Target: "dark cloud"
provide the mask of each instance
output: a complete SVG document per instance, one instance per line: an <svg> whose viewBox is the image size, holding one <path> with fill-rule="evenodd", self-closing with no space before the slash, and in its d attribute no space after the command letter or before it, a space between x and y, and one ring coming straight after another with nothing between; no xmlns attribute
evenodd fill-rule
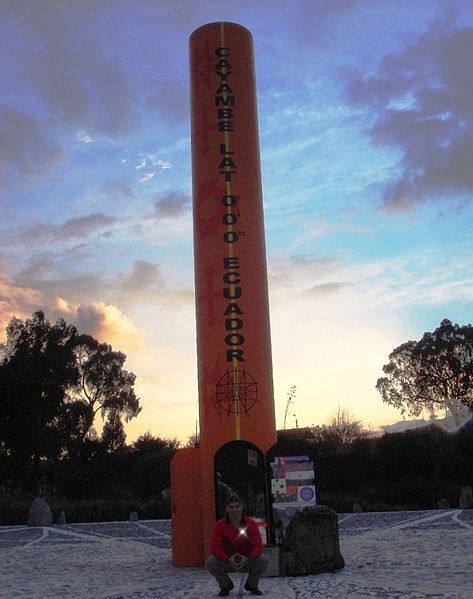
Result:
<svg viewBox="0 0 473 599"><path fill-rule="evenodd" d="M105 215L101 213L96 213L85 216L73 218L68 220L57 228L54 235L54 240L62 240L69 239L86 238L90 235L99 231L103 234L107 233L107 229L117 223L119 219Z"/></svg>
<svg viewBox="0 0 473 599"><path fill-rule="evenodd" d="M133 102L130 75L121 63L108 51L106 43L117 43L119 32L113 33L107 26L107 10L112 7L110 2L59 2L48 0L31 9L28 33L34 36L35 48L30 57L30 76L43 106L59 120L112 138L120 136L129 131L133 122Z"/></svg>
<svg viewBox="0 0 473 599"><path fill-rule="evenodd" d="M85 239L94 234L99 233L106 236L110 234L110 228L118 222L117 218L98 213L88 215L69 219L59 225L43 223L37 223L19 235L22 241L30 244L34 243L47 241L52 242Z"/></svg>
<svg viewBox="0 0 473 599"><path fill-rule="evenodd" d="M0 105L0 169L2 162L13 165L21 175L28 174L43 169L52 163L59 161L63 158L63 153L59 144L51 138L45 130L45 124L35 117L11 107L4 105ZM0 178L4 178L6 174L6 168L0 171Z"/></svg>
<svg viewBox="0 0 473 599"><path fill-rule="evenodd" d="M165 287L164 281L157 264L153 264L142 260L136 260L133 265L132 270L128 273L119 275L118 280L118 286L121 291L129 292L131 291L135 293L139 291L142 292L152 290L157 290Z"/></svg>
<svg viewBox="0 0 473 599"><path fill-rule="evenodd" d="M28 265L14 276L14 284L19 287L33 290L41 294L46 305L53 305L58 297L65 301L86 305L95 302L111 303L122 309L141 303L152 302L157 306L169 305L175 309L179 306L192 304L194 299L190 282L174 284L163 275L160 265L142 260L136 260L128 271L115 274L108 274L102 269L87 270L81 273L87 267L86 262L94 258L82 251L82 244L70 250L54 252L46 251L35 255Z"/></svg>
<svg viewBox="0 0 473 599"><path fill-rule="evenodd" d="M445 198L459 199L473 193L473 82L471 60L473 53L473 27L457 27L447 22L432 27L413 45L397 56L388 56L382 61L376 74L354 81L347 91L348 101L373 112L375 119L369 133L374 144L398 148L403 153L395 177L386 183L382 199L385 208L392 211L405 211L417 203Z"/></svg>
<svg viewBox="0 0 473 599"><path fill-rule="evenodd" d="M114 302L123 307L140 303L152 303L156 308L166 306L176 310L181 307L186 308L194 303L194 294L190 283L175 283L165 276L160 265L142 260L136 260L129 272L119 274L112 280L108 284L113 296Z"/></svg>
<svg viewBox="0 0 473 599"><path fill-rule="evenodd" d="M92 304L87 305L79 305L76 310L74 317L74 324L81 333L86 333L95 336L102 327L104 319L104 315L102 310L100 310L100 305Z"/></svg>
<svg viewBox="0 0 473 599"><path fill-rule="evenodd" d="M172 51L162 40L165 23L150 21L150 12L164 3L155 2L153 10L146 2L135 0L45 0L30 2L18 0L14 2L0 2L0 82L4 105L0 109L0 170L3 162L4 178L13 163L22 173L38 170L58 160L67 149L62 143L62 134L72 136L80 130L95 139L103 137L113 140L121 139L135 130L141 122L143 110L153 105L171 122L187 119L186 90L178 88L170 78L176 69L162 69L167 57Z"/></svg>
<svg viewBox="0 0 473 599"><path fill-rule="evenodd" d="M188 211L190 207L190 200L189 196L176 193L170 193L156 200L154 205L155 209L154 216L159 219L171 219L180 217Z"/></svg>
<svg viewBox="0 0 473 599"><path fill-rule="evenodd" d="M111 181L104 185L103 190L106 194L112 198L129 199L135 198L135 192L132 186L126 181Z"/></svg>
<svg viewBox="0 0 473 599"><path fill-rule="evenodd" d="M150 93L146 99L146 104L148 108L168 118L171 118L174 123L183 122L189 118L189 110L188 89L184 85L169 81L167 82L158 84L155 90Z"/></svg>
<svg viewBox="0 0 473 599"><path fill-rule="evenodd" d="M104 272L98 271L85 273L71 274L62 269L55 258L46 255L33 262L15 276L15 283L19 286L39 291L45 299L45 305L52 305L58 297L70 298L76 302L87 303L92 298L102 299L109 291L103 286L106 276Z"/></svg>
<svg viewBox="0 0 473 599"><path fill-rule="evenodd" d="M317 258L308 257L299 255L292 256L270 256L268 263L268 276L272 294L281 293L285 295L289 292L294 291L298 294L303 293L307 293L310 289L315 288L312 281L324 281L328 278L338 277L338 271L342 264L340 260L333 256L324 256ZM324 282L321 287L333 284Z"/></svg>

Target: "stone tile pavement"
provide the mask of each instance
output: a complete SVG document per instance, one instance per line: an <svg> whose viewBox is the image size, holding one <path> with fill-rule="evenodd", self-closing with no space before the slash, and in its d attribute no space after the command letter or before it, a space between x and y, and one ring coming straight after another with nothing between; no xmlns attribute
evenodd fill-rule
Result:
<svg viewBox="0 0 473 599"><path fill-rule="evenodd" d="M30 528L23 526L0 527L0 598L149 599L200 599L217 596L218 586L206 571L199 568L176 568L171 565L171 530L170 521L147 521L83 524ZM263 578L260 585L266 598L299 599L314 597L329 599L342 598L473 599L473 510L438 510L433 511L339 514L341 551L347 566L337 573L303 577ZM242 589L246 575L232 574L236 589L229 596L239 598L252 597Z"/></svg>

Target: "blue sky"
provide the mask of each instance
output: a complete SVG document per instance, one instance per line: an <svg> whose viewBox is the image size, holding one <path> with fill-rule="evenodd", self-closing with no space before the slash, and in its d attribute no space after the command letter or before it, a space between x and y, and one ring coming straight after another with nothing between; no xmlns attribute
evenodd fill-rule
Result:
<svg viewBox="0 0 473 599"><path fill-rule="evenodd" d="M128 354L127 368L135 372L143 412L126 427L129 441L144 432L184 439L193 432L198 415L194 308L188 86L188 36L201 24L221 20L239 22L252 32L255 44L277 424L281 428L289 387L298 387L286 425L308 426L326 421L342 405L373 428L399 420L399 413L382 402L374 387L392 348L437 327L444 317L460 324L470 323L473 303L472 230L473 154L473 5L470 1L398 0L195 1L123 0L6 0L0 4L0 325L2 332L8 320L42 308L50 319L63 318Z"/></svg>

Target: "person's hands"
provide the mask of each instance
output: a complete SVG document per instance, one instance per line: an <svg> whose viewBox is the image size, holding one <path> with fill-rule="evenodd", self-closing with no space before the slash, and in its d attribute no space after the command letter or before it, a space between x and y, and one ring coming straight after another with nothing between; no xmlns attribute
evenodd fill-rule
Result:
<svg viewBox="0 0 473 599"><path fill-rule="evenodd" d="M235 571L240 571L245 565L248 561L248 557L237 553L229 557L229 562L232 567Z"/></svg>

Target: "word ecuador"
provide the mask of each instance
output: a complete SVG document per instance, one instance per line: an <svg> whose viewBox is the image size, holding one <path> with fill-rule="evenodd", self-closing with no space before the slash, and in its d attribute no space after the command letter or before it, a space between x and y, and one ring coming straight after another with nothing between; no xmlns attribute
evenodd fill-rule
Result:
<svg viewBox="0 0 473 599"><path fill-rule="evenodd" d="M243 313L238 301L242 296L242 292L240 268L240 259L235 253L235 249L244 232L233 229L240 219L239 204L240 196L231 194L232 179L237 173L237 166L235 152L231 151L231 136L234 129L234 118L235 96L229 79L232 74L232 66L229 60L231 53L230 48L222 46L215 49L215 55L219 58L214 68L218 79L218 84L215 95L215 104L217 111L217 121L218 131L222 133L222 141L219 145L219 158L218 171L223 180L227 193L219 199L222 210L222 223L224 227L222 237L227 249L226 254L223 258L223 283L228 286L223 288L223 297L229 301L224 312L225 320L225 332L226 362L245 361L244 354L245 338L243 334L244 324L242 317Z"/></svg>

